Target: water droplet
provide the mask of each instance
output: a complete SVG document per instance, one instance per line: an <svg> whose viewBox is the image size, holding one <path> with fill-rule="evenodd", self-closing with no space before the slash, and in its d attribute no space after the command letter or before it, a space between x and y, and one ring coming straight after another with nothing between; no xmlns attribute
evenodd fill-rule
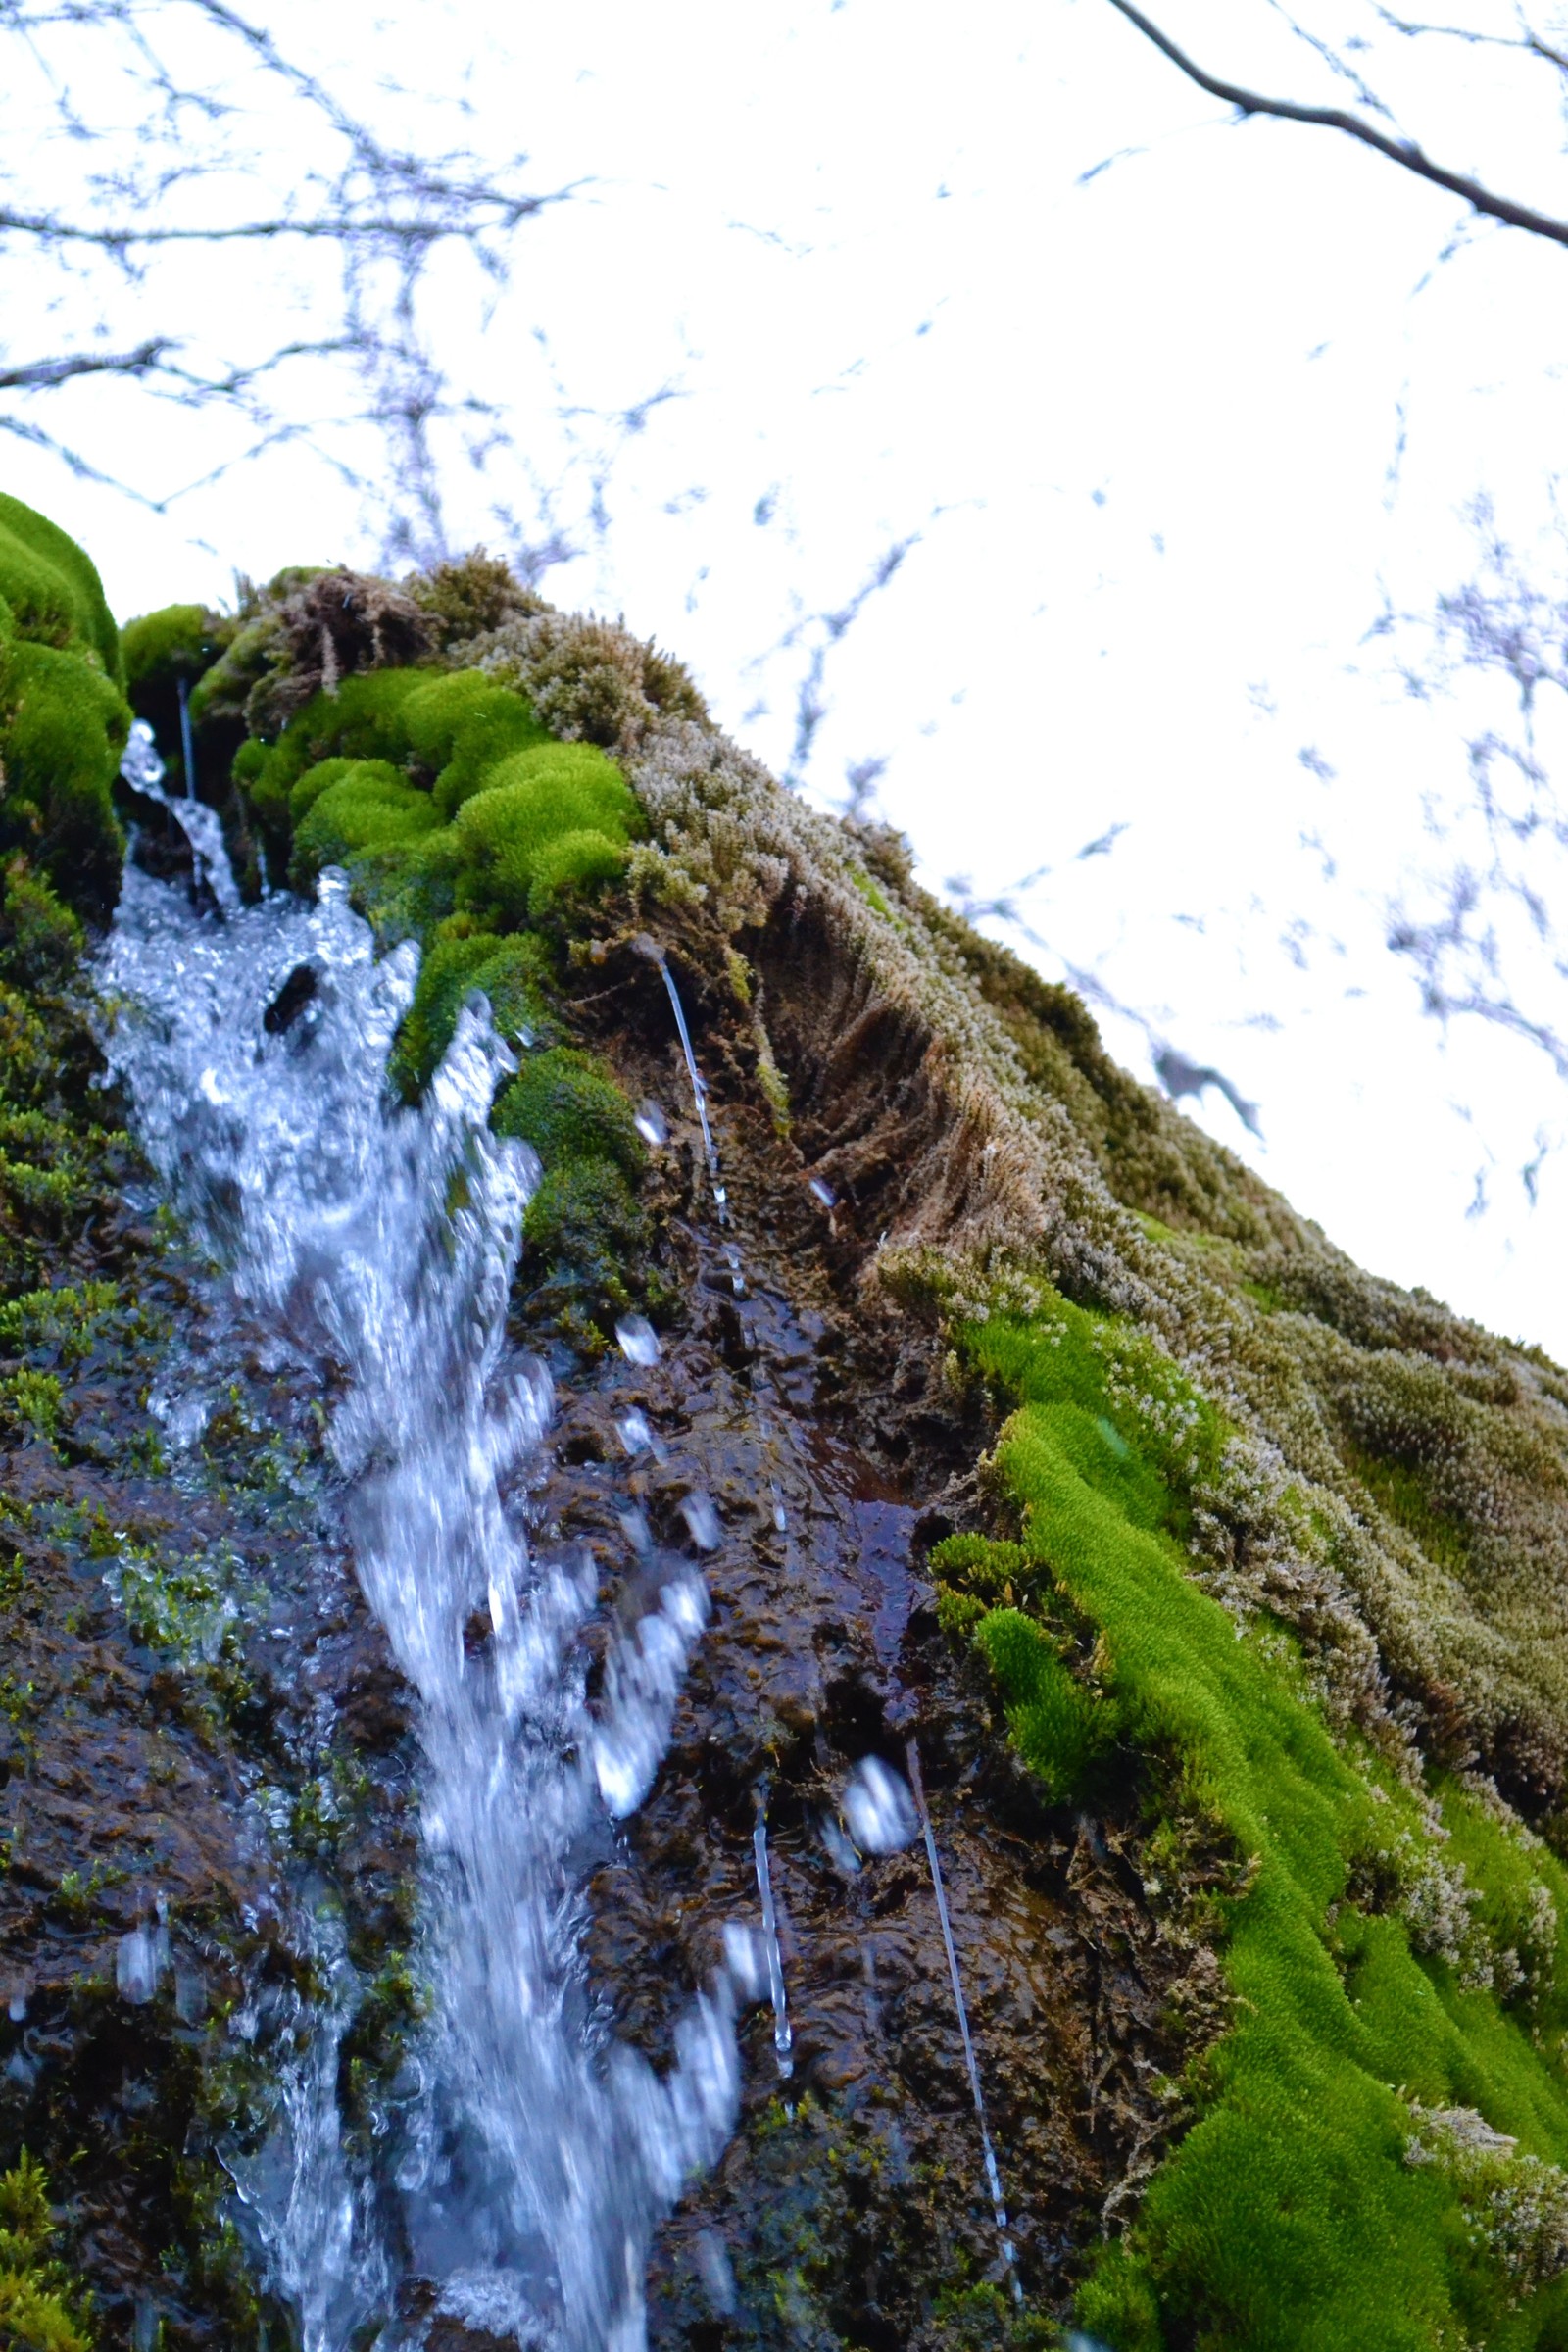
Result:
<svg viewBox="0 0 1568 2352"><path fill-rule="evenodd" d="M716 1512L710 1496L704 1491L697 1491L683 1499L680 1508L693 1541L703 1550L716 1549L721 1540L721 1530Z"/></svg>
<svg viewBox="0 0 1568 2352"><path fill-rule="evenodd" d="M902 1777L875 1756L866 1756L856 1768L845 1792L844 1809L854 1840L865 1851L875 1854L891 1853L908 1845L917 1834L919 1823L908 1788Z"/></svg>
<svg viewBox="0 0 1568 2352"><path fill-rule="evenodd" d="M699 2232L696 2241L697 2264L710 2301L715 2313L724 2318L732 2317L738 2309L738 2293L730 2258L722 2240L714 2230L706 2229Z"/></svg>
<svg viewBox="0 0 1568 2352"><path fill-rule="evenodd" d="M615 1426L626 1452L633 1457L652 1446L653 1440L651 1427L645 1415L641 1411L633 1410L617 1418Z"/></svg>
<svg viewBox="0 0 1568 2352"><path fill-rule="evenodd" d="M12 2022L19 2023L24 2021L27 2011L27 1999L25 1993L20 1991L12 1995L8 2007L8 2013Z"/></svg>
<svg viewBox="0 0 1568 2352"><path fill-rule="evenodd" d="M634 1505L617 1512L617 1519L629 1544L639 1554L646 1556L653 1551L652 1534L646 1516L640 1507Z"/></svg>
<svg viewBox="0 0 1568 2352"><path fill-rule="evenodd" d="M145 720L136 719L131 724L125 749L120 766L120 776L136 789L156 788L162 784L166 773L165 763L156 750L152 728Z"/></svg>
<svg viewBox="0 0 1568 2352"><path fill-rule="evenodd" d="M838 1197L833 1187L820 1177L811 1177L808 1181L808 1188L823 1207L830 1211L836 1206Z"/></svg>
<svg viewBox="0 0 1568 2352"><path fill-rule="evenodd" d="M631 1315L620 1318L615 1325L615 1336L623 1353L629 1361L640 1366L651 1366L660 1359L661 1348L657 1334L646 1318Z"/></svg>
<svg viewBox="0 0 1568 2352"><path fill-rule="evenodd" d="M840 1823L830 1814L823 1814L819 1825L822 1842L834 1866L847 1878L858 1874L860 1868L859 1858Z"/></svg>
<svg viewBox="0 0 1568 2352"><path fill-rule="evenodd" d="M642 1102L635 1115L635 1124L638 1132L652 1148L662 1148L667 1140L667 1122L660 1106L652 1100Z"/></svg>
<svg viewBox="0 0 1568 2352"><path fill-rule="evenodd" d="M156 1990L158 1974L158 1937L154 1930L142 1925L121 1937L117 1950L116 1971L117 1986L122 1996L132 2005L144 2005L151 2001Z"/></svg>
<svg viewBox="0 0 1568 2352"><path fill-rule="evenodd" d="M727 1922L723 1930L725 1964L737 1993L746 2001L760 2001L767 1995L768 1976L764 1948L760 1937L750 1927L738 1922Z"/></svg>

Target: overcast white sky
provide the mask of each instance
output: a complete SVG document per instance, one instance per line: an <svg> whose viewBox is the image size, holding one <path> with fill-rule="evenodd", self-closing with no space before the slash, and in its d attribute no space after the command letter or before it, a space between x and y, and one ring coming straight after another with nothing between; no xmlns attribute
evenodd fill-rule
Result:
<svg viewBox="0 0 1568 2352"><path fill-rule="evenodd" d="M957 14L917 0L804 0L791 8L594 0L492 14L459 0L370 31L367 13L276 7L266 18L373 107L378 74L444 93L472 59L470 138L528 150L539 185L583 182L579 195L523 230L515 284L487 319L461 259L437 283L442 349L456 376L508 403L530 471L498 461L494 484L537 529L540 487L580 554L545 581L555 601L616 611L686 658L723 720L780 770L791 761L800 683L820 651L825 702L804 788L831 803L851 762L885 759L878 798L936 886L960 873L985 897L1050 865L1021 906L1043 969L1087 971L1147 1024L1105 1016L1113 1048L1147 1077L1152 1035L1223 1069L1258 1107L1259 1140L1210 1092L1196 1112L1365 1263L1568 1357L1564 1084L1534 1047L1423 1017L1412 972L1386 948L1388 906L1441 859L1422 818L1463 797L1463 730L1485 704L1412 704L1369 629L1386 604L1421 612L1472 562L1462 508L1485 490L1521 543L1545 529L1559 458L1566 253L1506 233L1477 233L1440 265L1460 208L1327 136L1265 123L1233 130L1100 0L994 0ZM150 517L18 445L0 444L0 477L85 540L120 613L228 589L233 569L373 555L351 498L301 444ZM1473 51L1403 69L1404 127L1523 196L1568 212L1554 95ZM1169 21L1213 64L1278 87L1336 95L1263 0L1173 0ZM117 409L112 389L86 390L72 419L155 495L201 470L207 446L181 417ZM311 284L238 260L188 278L216 343L308 313ZM1544 1006L1568 995L1549 952L1524 934L1504 945ZM831 624L892 549L908 543L900 568L835 638ZM1540 884L1568 917L1562 853L1540 850ZM27 344L65 343L73 296ZM458 536L495 529L457 499ZM163 325L144 293L122 322ZM4 333L24 357L14 299ZM1119 825L1108 853L1074 855Z"/></svg>

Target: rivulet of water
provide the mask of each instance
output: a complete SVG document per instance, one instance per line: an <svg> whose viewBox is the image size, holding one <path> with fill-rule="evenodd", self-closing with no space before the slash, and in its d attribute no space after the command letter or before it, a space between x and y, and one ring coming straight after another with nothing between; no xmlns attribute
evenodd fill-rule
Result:
<svg viewBox="0 0 1568 2352"><path fill-rule="evenodd" d="M594 2021L583 1981L580 1855L599 1825L642 1802L664 1748L681 1673L708 1612L701 1577L680 1567L607 1660L602 1702L589 1709L579 1630L597 1595L587 1559L534 1560L508 1494L541 1443L552 1408L546 1374L508 1350L505 1312L538 1162L528 1148L487 1131L492 1091L514 1065L480 1001L469 1004L420 1107L396 1107L385 1085L388 1051L417 975L412 945L379 957L338 876L326 875L315 905L277 896L219 918L130 867L100 979L113 1013L106 1050L130 1098L141 1143L174 1204L281 1351L332 1378L329 1441L360 1583L418 1701L423 1849L420 1961L432 1993L385 2187L371 2196L343 2156L335 2105L336 2050L359 1992L329 1922L304 1926L327 1998L291 2033L272 2142L237 2174L308 2352L409 2341L393 2311L401 2275L433 2281L442 2309L545 2352L636 2352L644 2344L643 2280L651 2230L692 2169L713 2159L733 2123L738 2082L728 1979L693 2002L677 2032L677 2064L662 2079ZM166 1418L176 1436L194 1425L172 1396Z"/></svg>

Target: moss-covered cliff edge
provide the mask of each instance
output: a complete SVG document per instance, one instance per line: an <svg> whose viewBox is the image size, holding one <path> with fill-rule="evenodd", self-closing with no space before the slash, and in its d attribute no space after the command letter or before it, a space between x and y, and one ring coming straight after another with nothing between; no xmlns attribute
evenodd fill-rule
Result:
<svg viewBox="0 0 1568 2352"><path fill-rule="evenodd" d="M97 922L112 902L122 834L109 797L131 703L176 763L184 686L200 793L220 808L241 881L303 888L336 864L382 941L418 940L422 976L392 1067L415 1100L476 987L520 1056L493 1115L542 1153L513 1320L557 1366L564 1399L540 1513L595 1547L608 1624L629 1573L601 1478L628 1402L661 1434L642 1507L672 1530L699 1485L718 1506L714 1610L657 1787L593 1893L590 1962L627 2033L657 2054L724 1917L748 1906L757 1792L768 1803L800 2065L782 2084L763 2019L749 2029L742 2130L662 2233L650 2295L657 2343L861 2347L1051 2342L1074 2323L1110 2347L1554 2345L1568 2338L1568 1379L1546 1360L1363 1274L1236 1161L1107 1059L1087 1011L921 893L898 838L810 812L716 731L680 666L614 626L557 613L482 558L396 585L333 570L289 572L227 616L180 606L113 633L86 562L13 503L0 512L0 817L9 849L6 1095L8 1523L24 1530L0 1666L23 1688L56 1575L91 1578L90 1476L193 1554L188 1498L172 1503L143 1406L178 1243L124 1229L131 1163L101 1113L74 935L49 885ZM220 2063L147 2052L194 2027L114 2003L104 1960L167 1859L138 1859L122 1905L85 1893L77 1953L41 1965L60 1883L13 1904L7 1958L78 2021L65 2056L31 2048L3 2161L30 2134L57 2178L87 2144L110 2048L159 2085L146 2143L81 2157L76 2238L107 2341L126 2335L151 2276L170 2343L254 2324L222 2271L202 2184ZM1019 2316L998 2251L929 1882L918 1847L851 1869L828 1838L848 1765L914 1738L922 1761L1027 2300ZM223 1759L260 1752L300 1789L323 1771L282 1699L262 1706L261 1636L235 1612L234 1691L182 1683L174 1721L224 1821ZM169 1738L169 1624L98 1599L129 1740ZM395 1802L372 1793L361 1805L357 1967L372 1987L398 1947ZM248 1968L230 1861L172 1884L175 1933L208 1937L208 1974ZM275 1497L239 1478L213 1433L201 1542L266 1546ZM345 1679L338 1756L389 1789L397 1702L366 1710ZM73 1740L53 1765L23 1712L6 1798L59 1822ZM707 1083L729 1221L717 1214L661 966L675 978ZM256 1387L246 1428L309 1449L301 1400ZM609 1343L627 1310L661 1328L662 1361L639 1371ZM75 1813L83 1886L104 1839L96 1792ZM104 2218L130 2180L143 2216L106 2255ZM668 1140L651 1145L632 1118L645 1097L663 1104ZM76 1670L88 1746L105 1707ZM141 856L178 864L143 822Z"/></svg>

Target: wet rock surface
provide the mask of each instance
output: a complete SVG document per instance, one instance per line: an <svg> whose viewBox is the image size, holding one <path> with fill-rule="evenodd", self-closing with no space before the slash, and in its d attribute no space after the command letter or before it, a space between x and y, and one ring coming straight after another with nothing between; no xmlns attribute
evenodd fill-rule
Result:
<svg viewBox="0 0 1568 2352"><path fill-rule="evenodd" d="M931 1543L974 1515L972 1469L988 1436L981 1403L948 1390L936 1347L872 1309L848 1279L858 1250L803 1177L799 1148L776 1134L747 1086L725 1086L723 1035L705 1040L731 1221L713 1207L683 1067L630 973L618 1024L601 1019L596 1037L630 1094L658 1100L672 1129L653 1181L666 1310L661 1361L642 1369L613 1354L563 1381L550 1463L532 1502L540 1544L587 1544L600 1566L603 1630L653 1604L663 1577L700 1558L714 1611L692 1661L658 1783L591 1878L589 1954L596 1990L614 2030L665 2062L680 2010L718 1968L725 1929L761 1927L753 1829L764 1817L794 2047L783 2075L765 1996L745 2018L742 2127L712 2178L695 2184L658 2239L649 2292L655 2345L1009 2342L1013 2322L927 1859L920 1841L883 1858L856 1852L841 1819L850 1769L869 1754L904 1769L906 1740L917 1741L991 2125L1031 2307L1064 2310L1087 2250L1128 2201L1182 2119L1170 2079L1219 2020L1214 1973L1142 1883L1135 1794L1116 1820L1053 1814L1007 1756L985 1679L937 1627L924 1561ZM694 1542L684 1504L709 1495L718 1523L711 1551ZM652 1440L628 1459L626 1415L640 1415Z"/></svg>
<svg viewBox="0 0 1568 2352"><path fill-rule="evenodd" d="M210 1285L142 1212L144 1173L122 1152L113 1168L131 1196L58 1238L47 1263L59 1298L111 1298L89 1327L35 1330L14 1363L60 1388L49 1436L34 1427L0 1451L0 1627L6 1671L0 1685L0 2152L41 2157L63 2202L74 2261L93 2286L100 2342L228 2343L253 2337L258 2306L226 2166L256 2144L266 2124L269 2016L291 2005L303 1979L294 1910L301 1865L329 1870L367 1972L408 1924L409 1842L404 1830L406 1707L383 1642L333 1542L318 1465L318 1404L220 1335L230 1376L182 1449L147 1406L171 1359L212 1343Z"/></svg>
<svg viewBox="0 0 1568 2352"><path fill-rule="evenodd" d="M810 1155L759 1102L743 1036L716 1017L698 1025L729 1200L720 1219L660 974L629 957L572 1008L578 1031L669 1124L642 1192L653 1241L629 1276L659 1318L659 1360L639 1366L561 1310L561 1284L526 1253L513 1297L513 1344L552 1363L559 1414L522 1498L538 1554L589 1547L601 1595L586 1641L597 1659L695 1562L712 1601L652 1794L585 1859L590 1988L603 2031L668 2064L678 2019L724 1959L726 1928L759 1936L756 1826L764 1821L793 2046L782 2074L766 1998L742 2015L742 2122L716 2171L693 2185L657 2239L648 2286L654 2344L954 2345L1012 2341L1013 2320L925 1850L858 1854L842 1818L851 1768L917 1742L1021 2278L1035 2310L1063 2310L1086 2252L1181 2121L1166 2082L1219 2018L1213 1986L1139 1872L1136 1791L1110 1820L1053 1814L1007 1758L985 1677L937 1627L925 1553L977 1511L973 1470L989 1435L984 1399L951 1386L935 1342L857 1288L869 1238L852 1178L832 1207L806 1180ZM113 1200L56 1255L54 1280L116 1279L121 1316L87 1350L31 1349L30 1370L64 1369L57 1422L6 1453L8 1670L0 1741L10 1866L0 1884L0 2133L40 2153L68 2191L77 2259L98 2291L103 2341L256 2341L260 2254L232 2186L269 2131L278 2064L320 1992L303 1921L323 1899L341 1918L359 2012L339 2050L338 2106L351 2141L374 2142L416 2003L387 1994L415 1934L416 1755L410 1700L344 1556L321 1437L331 1399L154 1226L144 1174L122 1153ZM447 2352L496 2343L411 2276L402 2316ZM296 971L266 1025L286 1033L312 998Z"/></svg>

